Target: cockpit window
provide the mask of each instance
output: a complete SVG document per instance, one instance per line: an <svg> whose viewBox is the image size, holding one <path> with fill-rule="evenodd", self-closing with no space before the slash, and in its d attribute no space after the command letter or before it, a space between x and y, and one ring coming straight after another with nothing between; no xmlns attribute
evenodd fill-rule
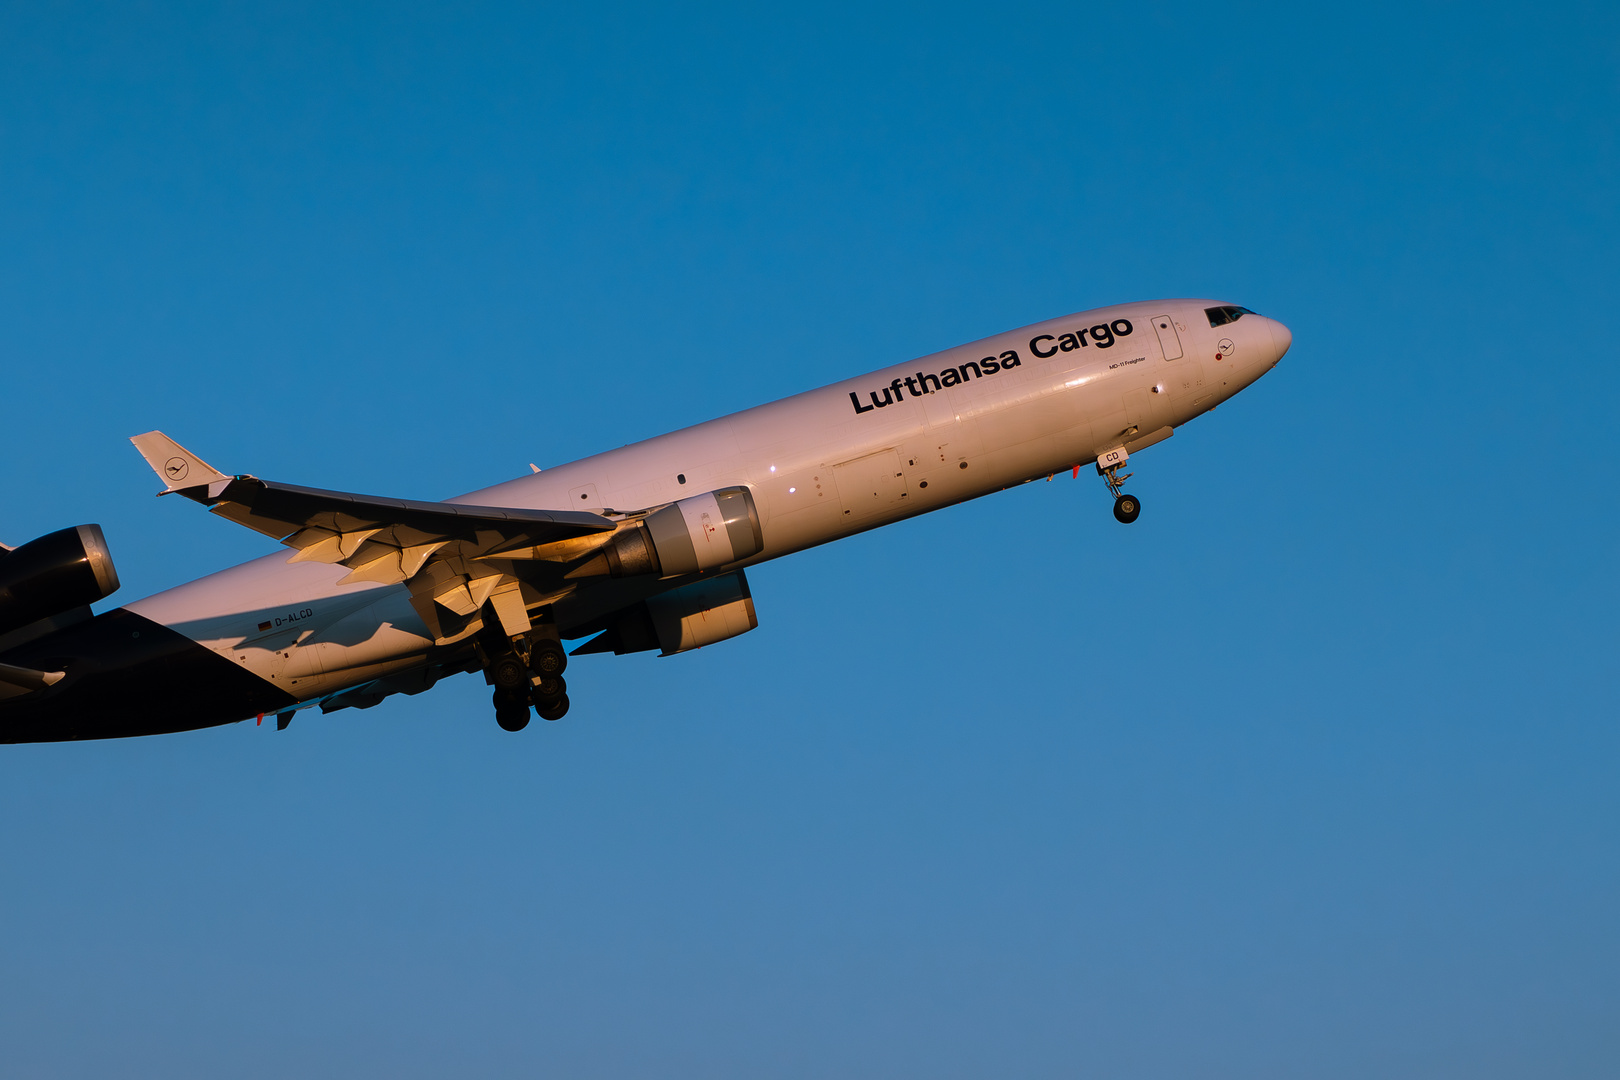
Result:
<svg viewBox="0 0 1620 1080"><path fill-rule="evenodd" d="M1216 327L1233 322L1247 314L1256 314L1255 312L1243 307L1232 305L1226 305L1205 309L1205 312L1211 327Z"/></svg>

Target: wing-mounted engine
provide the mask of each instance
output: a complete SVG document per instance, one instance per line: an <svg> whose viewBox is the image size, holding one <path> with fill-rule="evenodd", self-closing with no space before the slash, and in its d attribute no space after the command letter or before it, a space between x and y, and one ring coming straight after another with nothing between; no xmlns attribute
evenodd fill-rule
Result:
<svg viewBox="0 0 1620 1080"><path fill-rule="evenodd" d="M740 570L731 573L705 578L661 593L614 613L597 626L605 624L605 631L574 651L578 654L609 652L620 654L657 649L665 656L696 649L746 633L759 625L745 573Z"/></svg>
<svg viewBox="0 0 1620 1080"><path fill-rule="evenodd" d="M748 559L763 550L763 537L759 514L749 488L740 486L724 488L683 499L622 525L591 559L566 574L569 578L607 575L619 577L653 574L666 578L705 571Z"/></svg>

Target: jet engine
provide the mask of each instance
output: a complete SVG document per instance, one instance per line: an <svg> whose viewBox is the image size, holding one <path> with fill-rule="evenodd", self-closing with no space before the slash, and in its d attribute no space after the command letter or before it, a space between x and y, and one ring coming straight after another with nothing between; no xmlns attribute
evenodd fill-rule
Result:
<svg viewBox="0 0 1620 1080"><path fill-rule="evenodd" d="M728 487L686 498L664 507L617 533L593 560L569 576L608 574L617 577L651 574L668 577L704 571L749 558L764 548L759 515L748 487Z"/></svg>
<svg viewBox="0 0 1620 1080"><path fill-rule="evenodd" d="M702 579L656 595L616 613L600 635L573 651L577 654L612 652L620 655L657 648L665 656L700 648L758 628L758 620L744 571L739 571Z"/></svg>
<svg viewBox="0 0 1620 1080"><path fill-rule="evenodd" d="M101 528L93 523L50 533L0 555L0 635L102 599L119 589L119 580Z"/></svg>

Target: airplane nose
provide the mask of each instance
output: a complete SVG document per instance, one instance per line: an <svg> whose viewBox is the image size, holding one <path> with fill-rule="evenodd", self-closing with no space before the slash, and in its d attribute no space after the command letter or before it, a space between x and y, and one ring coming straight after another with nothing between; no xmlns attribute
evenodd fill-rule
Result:
<svg viewBox="0 0 1620 1080"><path fill-rule="evenodd" d="M1286 326L1275 319L1270 319L1269 326L1275 352L1275 359L1279 360L1290 348L1292 341L1292 333Z"/></svg>

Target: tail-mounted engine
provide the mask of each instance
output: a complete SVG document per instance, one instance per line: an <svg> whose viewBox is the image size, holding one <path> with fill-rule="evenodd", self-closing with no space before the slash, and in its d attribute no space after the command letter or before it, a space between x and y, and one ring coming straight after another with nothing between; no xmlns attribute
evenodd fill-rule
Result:
<svg viewBox="0 0 1620 1080"><path fill-rule="evenodd" d="M763 538L759 515L748 487L725 488L680 500L653 513L629 527L621 528L591 561L568 576L606 574L618 577L652 574L669 577L709 570L749 558L763 550Z"/></svg>
<svg viewBox="0 0 1620 1080"><path fill-rule="evenodd" d="M0 635L102 599L119 588L119 581L100 526L90 523L48 534L0 555Z"/></svg>

